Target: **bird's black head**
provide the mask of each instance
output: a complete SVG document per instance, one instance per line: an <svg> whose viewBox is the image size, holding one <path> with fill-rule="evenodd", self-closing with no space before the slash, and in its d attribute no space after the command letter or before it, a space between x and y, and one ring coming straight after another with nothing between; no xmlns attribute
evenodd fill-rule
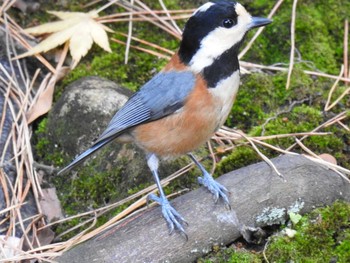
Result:
<svg viewBox="0 0 350 263"><path fill-rule="evenodd" d="M183 33L183 37L179 51L179 55L182 62L190 66L194 71L199 72L203 70L207 66L211 65L213 61L228 50L239 46L248 30L254 27L261 26L267 24L272 21L267 19L257 18L253 18L245 9L242 5L236 2L223 0L212 1L205 4L198 8L187 22Z"/></svg>

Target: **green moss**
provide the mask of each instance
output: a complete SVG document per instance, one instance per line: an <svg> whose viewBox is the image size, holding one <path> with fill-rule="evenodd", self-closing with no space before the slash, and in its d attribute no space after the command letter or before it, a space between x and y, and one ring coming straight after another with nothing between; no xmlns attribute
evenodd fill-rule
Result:
<svg viewBox="0 0 350 263"><path fill-rule="evenodd" d="M33 140L32 138L32 142L34 145L34 152L36 159L39 159L48 164L52 164L56 166L62 166L65 160L64 159L61 152L56 147L48 138L47 135L47 128L48 120L46 116L39 121L37 123L37 127L34 133Z"/></svg>
<svg viewBox="0 0 350 263"><path fill-rule="evenodd" d="M273 95L274 91L271 78L269 75L261 74L252 74L243 78L243 84L240 88L239 94L233 107L231 113L225 124L231 127L234 126L245 129L249 127L254 124L255 125L260 121L266 116L264 109L268 108L271 109L272 100L267 100ZM258 94L265 97L263 98L255 95Z"/></svg>
<svg viewBox="0 0 350 263"><path fill-rule="evenodd" d="M274 237L269 244L266 255L270 262L330 262L335 260L337 262L349 262L350 258L350 244L349 240L350 230L350 205L342 202L335 202L333 205L322 209L318 209L308 215L303 217L301 221L295 226L296 234L293 238L282 236Z"/></svg>
<svg viewBox="0 0 350 263"><path fill-rule="evenodd" d="M342 47L344 31L344 21L347 17L350 9L350 3L346 0L333 0L329 1L321 0L315 1L307 1L299 2L297 6L297 12L295 46L299 52L296 56L296 62L301 64L304 69L316 68L322 71L336 74L342 61ZM244 59L248 61L258 61L264 64L284 63L289 64L290 48L290 28L292 4L293 1L289 0L283 3L273 19L273 23L265 28L264 32L257 40L252 48ZM264 3L268 1L246 1L250 4L247 5L253 14L261 14L261 8L271 8L271 3Z"/></svg>
<svg viewBox="0 0 350 263"><path fill-rule="evenodd" d="M296 101L301 101L319 92L323 86L315 84L311 77L302 72L300 69L296 68L293 73L293 77L291 83L290 88L286 91L287 73L278 73L274 75L259 73L254 73L243 77L239 92L229 117L226 122L228 126L246 130L253 126L261 125L269 117L271 113L275 114L275 111L281 110L289 107L290 103Z"/></svg>
<svg viewBox="0 0 350 263"><path fill-rule="evenodd" d="M228 248L226 249L220 249L216 251L209 256L197 260L197 263L259 263L263 262L258 254L253 253L243 250L236 250L233 248Z"/></svg>
<svg viewBox="0 0 350 263"><path fill-rule="evenodd" d="M240 252L238 251L231 255L231 257L226 261L224 262L233 263L259 263L263 261L256 255L251 253L245 252Z"/></svg>
<svg viewBox="0 0 350 263"><path fill-rule="evenodd" d="M70 216L74 215L105 206L125 196L125 192L121 192L118 190L122 176L121 171L123 166L118 165L111 170L109 170L98 172L93 167L98 160L94 159L87 165L79 167L79 176L63 175L53 178L53 182L59 193L60 193L59 198L64 211L65 215ZM97 227L105 223L112 217L120 212L131 204L129 202L110 211L97 219L95 227ZM83 217L71 220L59 225L55 230L56 234L59 234L90 218L88 217ZM61 237L66 240L91 226L90 224L86 224L68 234Z"/></svg>
<svg viewBox="0 0 350 263"><path fill-rule="evenodd" d="M259 155L252 148L248 146L239 146L234 149L229 155L223 157L219 163L218 162L217 167L215 173L218 174L222 174L227 173L231 171L248 165L260 161Z"/></svg>
<svg viewBox="0 0 350 263"><path fill-rule="evenodd" d="M112 169L107 169L99 172L95 167L99 165L101 166L104 158L102 154L92 159L85 165L79 167L79 175L74 177L67 175L58 176L54 178L54 184L61 194L60 200L65 211L69 215L85 211L88 209L95 209L106 205L111 202L121 199L127 195L128 189L121 190L120 186L123 179L123 168L128 160L119 160Z"/></svg>
<svg viewBox="0 0 350 263"><path fill-rule="evenodd" d="M47 123L48 119L46 118L45 118L40 121L36 130L35 129L35 134L37 138L39 138L35 146L35 149L37 153L39 156L43 156L50 142L45 136L46 132L47 132L46 127L47 129Z"/></svg>
<svg viewBox="0 0 350 263"><path fill-rule="evenodd" d="M303 132L307 132L311 130L319 125L323 119L320 111L312 107L304 105L294 107L290 113L280 115L276 119L272 120L265 125L265 131L264 135L283 134ZM253 135L260 135L262 129L261 125L252 132ZM275 140L279 142L284 141L284 138L279 140Z"/></svg>

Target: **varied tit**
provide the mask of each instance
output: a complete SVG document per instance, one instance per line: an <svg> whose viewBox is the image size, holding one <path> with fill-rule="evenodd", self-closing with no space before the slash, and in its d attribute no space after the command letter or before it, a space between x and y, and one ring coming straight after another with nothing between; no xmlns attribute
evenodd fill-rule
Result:
<svg viewBox="0 0 350 263"><path fill-rule="evenodd" d="M90 155L108 143L114 140L134 142L145 151L148 164L158 188L159 196L150 193L148 199L159 203L171 233L175 229L186 235L183 225L186 221L171 205L163 192L158 175L158 168L159 158L169 158L187 154L202 172L202 176L198 178L199 183L203 185L215 196L215 200L221 199L229 206L228 192L226 188L218 183L213 178L190 152L205 143L224 122L229 114L239 86L240 79L238 55L240 45L246 33L251 29L269 24L272 20L256 17L252 17L241 4L229 1L213 1L205 4L198 8L186 23L179 49L162 71L139 89L113 117L106 129L91 147L76 158L73 162L59 172L66 172L74 167Z"/></svg>

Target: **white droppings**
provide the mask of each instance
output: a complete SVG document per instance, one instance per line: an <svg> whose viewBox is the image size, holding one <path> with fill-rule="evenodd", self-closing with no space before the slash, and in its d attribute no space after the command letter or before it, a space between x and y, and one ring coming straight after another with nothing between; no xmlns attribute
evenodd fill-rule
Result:
<svg viewBox="0 0 350 263"><path fill-rule="evenodd" d="M235 226L237 226L239 225L239 221L235 212L233 210L231 211L223 212L215 214L219 223L223 223Z"/></svg>

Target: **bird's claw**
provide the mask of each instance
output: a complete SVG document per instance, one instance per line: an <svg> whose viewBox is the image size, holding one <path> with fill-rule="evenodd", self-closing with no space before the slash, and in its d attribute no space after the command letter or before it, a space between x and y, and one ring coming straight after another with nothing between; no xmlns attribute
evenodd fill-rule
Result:
<svg viewBox="0 0 350 263"><path fill-rule="evenodd" d="M229 192L226 187L215 181L213 177L208 173L204 173L203 177L198 177L198 183L206 187L214 196L215 203L218 202L219 199L222 198L226 206L230 209L231 209L230 204L228 197Z"/></svg>
<svg viewBox="0 0 350 263"><path fill-rule="evenodd" d="M156 202L160 205L162 210L162 214L166 221L169 229L169 234L171 234L176 230L178 230L188 241L188 237L183 227L183 224L188 225L187 221L174 209L166 198L159 197L154 194L150 194L147 198L147 203L152 200L152 201Z"/></svg>

